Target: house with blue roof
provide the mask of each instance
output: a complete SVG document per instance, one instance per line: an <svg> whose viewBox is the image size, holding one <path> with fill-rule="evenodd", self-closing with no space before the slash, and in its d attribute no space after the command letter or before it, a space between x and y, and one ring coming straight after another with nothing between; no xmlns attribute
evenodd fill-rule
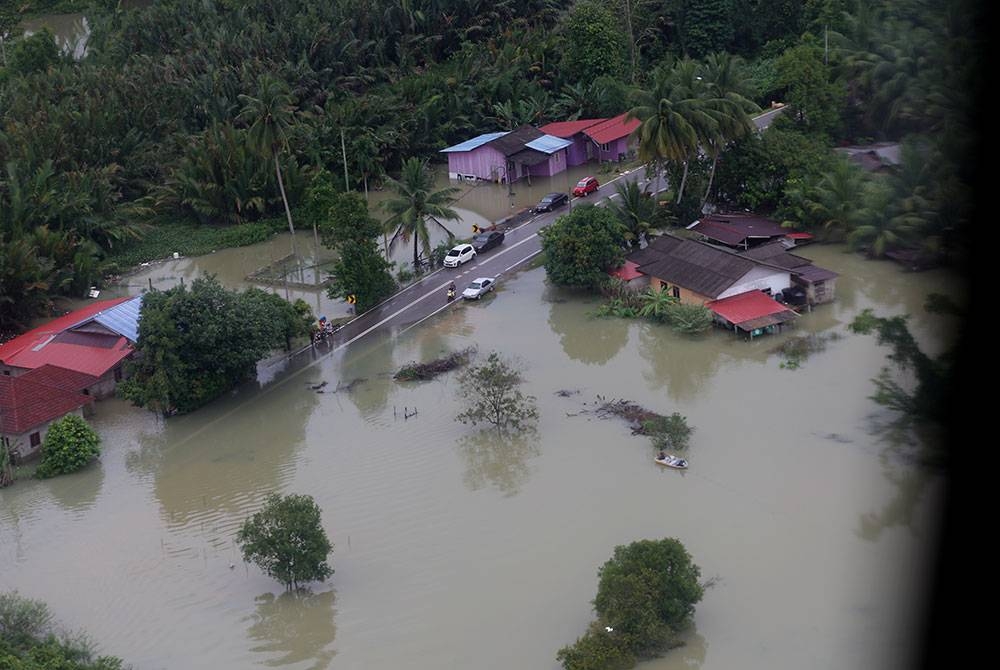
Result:
<svg viewBox="0 0 1000 670"><path fill-rule="evenodd" d="M487 133L442 150L448 157L450 178L462 180L487 180L499 183L506 183L536 176L552 176L567 169L568 148L572 146L572 141L544 133L530 125L524 125L512 131Z"/></svg>

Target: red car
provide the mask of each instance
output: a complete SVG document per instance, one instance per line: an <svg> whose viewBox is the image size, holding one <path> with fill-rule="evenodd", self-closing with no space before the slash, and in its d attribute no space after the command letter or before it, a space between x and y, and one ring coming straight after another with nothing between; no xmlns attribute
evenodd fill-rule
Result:
<svg viewBox="0 0 1000 670"><path fill-rule="evenodd" d="M574 197L583 197L599 189L599 181L591 175L580 180L573 189L572 193Z"/></svg>

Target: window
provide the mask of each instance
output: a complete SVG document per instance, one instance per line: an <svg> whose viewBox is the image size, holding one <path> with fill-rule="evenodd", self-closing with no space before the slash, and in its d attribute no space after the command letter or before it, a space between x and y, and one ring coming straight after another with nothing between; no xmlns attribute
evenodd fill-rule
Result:
<svg viewBox="0 0 1000 670"><path fill-rule="evenodd" d="M673 286L671 290L673 297L674 297L678 299L680 298L680 292L679 287L675 286Z"/></svg>
<svg viewBox="0 0 1000 670"><path fill-rule="evenodd" d="M36 432L31 434L29 438L30 445L33 449L41 444L40 432Z"/></svg>

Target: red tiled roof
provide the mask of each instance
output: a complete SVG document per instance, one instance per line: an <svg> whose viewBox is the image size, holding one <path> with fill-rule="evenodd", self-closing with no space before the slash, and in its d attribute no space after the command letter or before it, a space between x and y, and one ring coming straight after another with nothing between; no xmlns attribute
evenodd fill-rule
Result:
<svg viewBox="0 0 1000 670"><path fill-rule="evenodd" d="M115 306L130 299L129 297L123 297L93 303L84 308L77 310L48 322L5 343L0 346L0 361L7 362L8 358L27 348L31 348L46 337L59 333L91 317L104 310Z"/></svg>
<svg viewBox="0 0 1000 670"><path fill-rule="evenodd" d="M813 235L809 233L803 232L793 232L785 235L785 237L794 240L806 240L813 239Z"/></svg>
<svg viewBox="0 0 1000 670"><path fill-rule="evenodd" d="M706 307L731 323L738 325L757 319L787 312L794 316L793 311L777 302L766 294L758 290L752 290L747 292L706 303Z"/></svg>
<svg viewBox="0 0 1000 670"><path fill-rule="evenodd" d="M606 119L586 119L582 120L557 122L550 123L540 127L540 130L544 133L558 137L565 138L570 138L574 135L585 130L585 129L608 120Z"/></svg>
<svg viewBox="0 0 1000 670"><path fill-rule="evenodd" d="M51 420L57 419L93 401L92 397L51 386L20 377L0 376L0 432L7 434L15 434L24 433Z"/></svg>
<svg viewBox="0 0 1000 670"><path fill-rule="evenodd" d="M608 272L609 275L619 278L626 282L639 277L643 277L643 274L637 270L638 264L634 262L626 260L625 264L621 267Z"/></svg>
<svg viewBox="0 0 1000 670"><path fill-rule="evenodd" d="M585 129L585 133L598 144L605 144L629 135L642 123L637 119L633 119L629 121L625 121L626 112L613 118L604 120L599 123Z"/></svg>
<svg viewBox="0 0 1000 670"><path fill-rule="evenodd" d="M19 379L24 379L54 387L67 391L80 392L97 382L98 377L49 364L47 364L21 375Z"/></svg>

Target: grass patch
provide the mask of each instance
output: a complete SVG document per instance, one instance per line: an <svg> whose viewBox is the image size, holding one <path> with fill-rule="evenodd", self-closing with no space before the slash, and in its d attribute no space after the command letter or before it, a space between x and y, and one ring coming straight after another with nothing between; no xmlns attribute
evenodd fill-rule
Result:
<svg viewBox="0 0 1000 670"><path fill-rule="evenodd" d="M141 240L136 240L109 254L104 261L103 268L105 274L122 274L142 263L168 258L175 252L185 256L203 255L219 249L251 245L268 240L287 225L283 219L277 218L231 226L221 227L180 222L161 223L153 224Z"/></svg>

